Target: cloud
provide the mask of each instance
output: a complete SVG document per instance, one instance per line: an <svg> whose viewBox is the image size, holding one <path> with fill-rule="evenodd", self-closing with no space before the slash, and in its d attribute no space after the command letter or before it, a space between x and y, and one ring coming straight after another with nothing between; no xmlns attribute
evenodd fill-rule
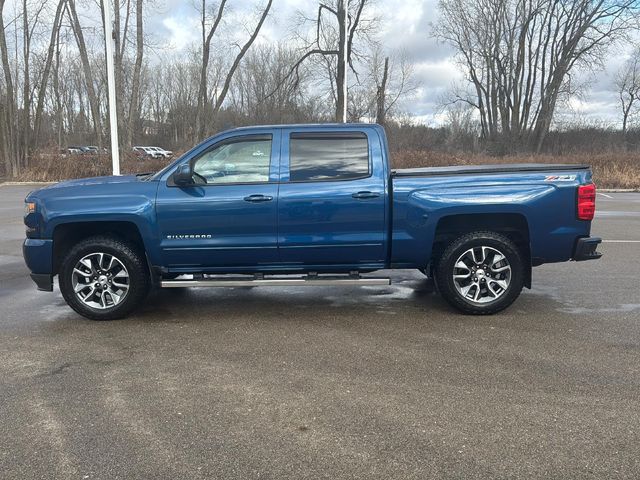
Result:
<svg viewBox="0 0 640 480"><path fill-rule="evenodd" d="M433 35L433 26L438 18L437 0L379 0L372 4L373 13L380 18L378 35L381 44L389 52L403 52L407 59L414 64L415 79L419 88L399 107L426 121L437 121L440 117L437 113L439 101L455 81L463 80L464 74L454 60L455 52L450 46L440 43ZM618 46L611 50L607 57L604 70L593 73L576 73L576 81L588 83L581 96L572 97L565 106L559 106L558 116L566 118L576 115L602 118L612 122L618 121L617 102L613 84L614 75L628 56L629 49ZM198 13L193 2L181 0L166 0L156 11L147 13L149 29L155 36L160 46L170 47L177 53L200 41ZM307 16L314 17L318 7L318 0L281 0L275 1L270 15L262 30L257 42L264 44L286 41L290 35L290 22L297 11L304 11ZM230 2L230 14L227 18L227 26L231 31L236 30L239 36L245 34L244 28L237 28L254 15L256 5L262 5L267 1L248 1Z"/></svg>
<svg viewBox="0 0 640 480"><path fill-rule="evenodd" d="M168 35L164 36L165 47L171 49L178 50L178 51L187 49L190 46L199 41L199 33L197 29L198 25L193 21L194 19L190 17L180 17L171 16L163 18L162 25L167 31Z"/></svg>

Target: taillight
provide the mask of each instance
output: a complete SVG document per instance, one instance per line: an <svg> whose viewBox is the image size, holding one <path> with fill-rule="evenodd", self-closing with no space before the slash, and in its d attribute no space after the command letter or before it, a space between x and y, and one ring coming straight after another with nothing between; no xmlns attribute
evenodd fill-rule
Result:
<svg viewBox="0 0 640 480"><path fill-rule="evenodd" d="M578 187L577 208L577 215L579 220L591 220L594 218L595 210L596 188L595 184L588 184L586 185L582 185Z"/></svg>

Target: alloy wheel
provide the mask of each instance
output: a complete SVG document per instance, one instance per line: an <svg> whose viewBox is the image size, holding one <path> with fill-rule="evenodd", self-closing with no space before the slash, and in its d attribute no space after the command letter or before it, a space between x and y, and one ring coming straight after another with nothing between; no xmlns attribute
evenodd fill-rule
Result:
<svg viewBox="0 0 640 480"><path fill-rule="evenodd" d="M511 282L511 267L505 255L496 248L487 246L477 246L467 250L459 256L454 265L453 278L454 285L459 295L468 301L481 304L494 302L506 292Z"/></svg>

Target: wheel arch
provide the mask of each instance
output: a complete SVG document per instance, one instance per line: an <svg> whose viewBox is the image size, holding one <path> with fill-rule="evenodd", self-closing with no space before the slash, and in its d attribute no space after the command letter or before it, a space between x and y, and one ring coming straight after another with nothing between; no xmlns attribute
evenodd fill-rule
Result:
<svg viewBox="0 0 640 480"><path fill-rule="evenodd" d="M477 214L456 214L441 217L436 226L429 268L431 271L448 245L462 235L476 231L490 231L502 234L514 242L525 258L525 275L524 284L527 288L531 288L532 268L529 225L525 216L518 213L479 213Z"/></svg>
<svg viewBox="0 0 640 480"><path fill-rule="evenodd" d="M149 267L149 262L147 258L145 245L140 231L138 227L134 222L128 221L83 221L75 222L61 223L54 228L53 235L53 274L58 274L62 261L71 248L76 244L84 239L99 235L109 236L126 241L137 248L144 257Z"/></svg>

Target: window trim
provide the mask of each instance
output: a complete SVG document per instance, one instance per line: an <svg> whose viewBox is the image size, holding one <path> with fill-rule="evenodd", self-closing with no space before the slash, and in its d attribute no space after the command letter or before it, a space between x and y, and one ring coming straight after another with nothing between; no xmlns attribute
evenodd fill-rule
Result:
<svg viewBox="0 0 640 480"><path fill-rule="evenodd" d="M269 173L271 170L273 157L274 135L271 133L266 133L262 134L254 134L231 136L213 144L185 163L189 163L192 169L197 161L205 155L215 149L228 144L252 141L271 141L271 146L268 167ZM272 181L269 175L267 181L253 182L236 182L199 184L195 183L188 187L216 187L239 185L259 185L276 184L280 182ZM184 186L179 186L174 183L173 176L179 165L178 164L167 180L167 186L184 188Z"/></svg>
<svg viewBox="0 0 640 480"><path fill-rule="evenodd" d="M293 132L289 133L288 157L287 161L288 165L288 171L289 179L285 183L290 183L294 184L307 183L332 182L345 182L365 179L373 177L373 171L371 159L372 157L370 149L371 147L369 137L365 132L354 130L355 131L317 132ZM301 139L316 140L339 139L365 139L367 146L367 174L356 177L319 179L314 180L310 179L306 180L291 180L291 174L292 170L291 163L291 141Z"/></svg>

